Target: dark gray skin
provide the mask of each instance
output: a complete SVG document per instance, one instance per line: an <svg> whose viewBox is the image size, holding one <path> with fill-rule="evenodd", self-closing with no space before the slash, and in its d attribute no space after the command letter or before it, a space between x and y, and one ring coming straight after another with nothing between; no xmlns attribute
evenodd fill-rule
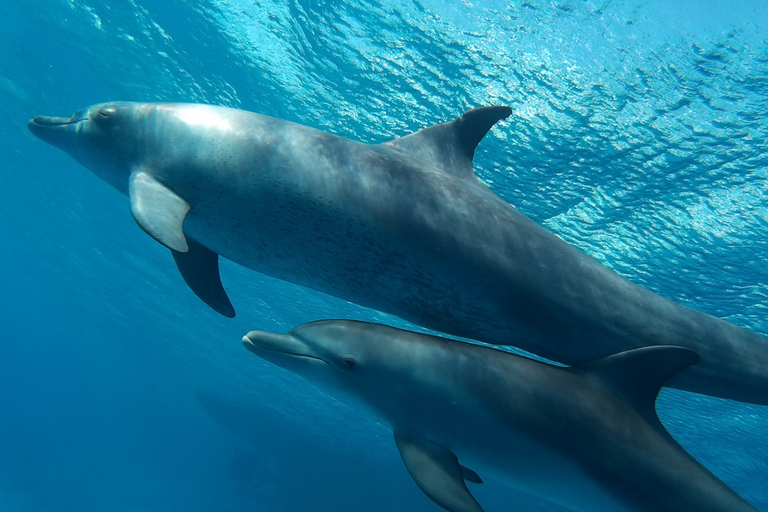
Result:
<svg viewBox="0 0 768 512"><path fill-rule="evenodd" d="M363 144L300 125L244 111L203 105L158 103L107 103L86 109L69 118L36 117L28 125L33 134L67 152L92 171L130 197L133 216L145 231L171 249L184 279L205 302L226 316L235 314L220 281L217 254L248 268L392 314L440 332L496 344L513 345L558 362L572 364L647 345L674 345L688 347L701 355L702 363L675 376L669 385L695 392L752 403L768 404L768 340L755 333L674 303L628 281L522 215L473 176L472 159L476 146L489 129L512 112L506 106L476 109L449 123L432 126L409 136L376 145Z"/></svg>
<svg viewBox="0 0 768 512"><path fill-rule="evenodd" d="M663 383L672 375L700 360L694 352L680 347L656 346L631 350L571 368L558 367L483 346L357 321L327 320L302 325L283 335L251 330L242 340L247 349L265 360L296 373L332 396L362 403L393 428L396 443L405 464L418 486L435 502L451 512L482 512L464 482L481 483L484 476L492 475L516 487L572 509L587 512L616 511L649 512L752 512L756 510L697 462L664 429L655 412L655 400Z"/></svg>

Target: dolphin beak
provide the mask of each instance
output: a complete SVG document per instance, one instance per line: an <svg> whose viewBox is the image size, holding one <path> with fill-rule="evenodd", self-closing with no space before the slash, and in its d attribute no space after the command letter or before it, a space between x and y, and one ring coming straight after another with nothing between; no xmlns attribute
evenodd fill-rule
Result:
<svg viewBox="0 0 768 512"><path fill-rule="evenodd" d="M261 331L251 331L242 338L243 345L251 352L262 359L299 375L304 375L309 368L327 367L327 362L313 354L310 347L304 342L290 334L278 334Z"/></svg>
<svg viewBox="0 0 768 512"><path fill-rule="evenodd" d="M30 120L27 125L32 134L44 141L61 149L66 150L71 147L75 140L75 137L81 122L87 118L79 113L71 117L58 117L38 116Z"/></svg>
<svg viewBox="0 0 768 512"><path fill-rule="evenodd" d="M301 361L305 363L309 361L326 363L322 358L317 355L309 345L300 339L290 334L278 334L261 331L251 331L242 338L243 344L249 351L263 359L278 365L291 369L288 365L293 366Z"/></svg>
<svg viewBox="0 0 768 512"><path fill-rule="evenodd" d="M306 344L289 334L278 334L254 330L246 334L242 340L245 347L252 352L261 356L265 350L273 352L283 353L287 355L306 356L313 357Z"/></svg>

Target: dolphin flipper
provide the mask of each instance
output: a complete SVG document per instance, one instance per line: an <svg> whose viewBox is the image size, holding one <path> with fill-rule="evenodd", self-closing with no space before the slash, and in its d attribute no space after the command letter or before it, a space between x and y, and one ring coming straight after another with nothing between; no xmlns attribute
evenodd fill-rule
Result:
<svg viewBox="0 0 768 512"><path fill-rule="evenodd" d="M465 473L456 456L452 451L409 430L394 428L394 437L396 444L406 468L420 489L433 501L450 512L484 512L467 488L464 479ZM471 472L474 476L469 481L480 480L475 473Z"/></svg>
<svg viewBox="0 0 768 512"><path fill-rule="evenodd" d="M478 484L482 484L483 482L482 480L476 472L460 464L460 469L461 469L464 480L473 483Z"/></svg>
<svg viewBox="0 0 768 512"><path fill-rule="evenodd" d="M235 311L220 280L218 254L210 250L192 238L187 238L188 246L188 252L171 251L177 266L184 280L193 292L210 307L227 318L235 318Z"/></svg>
<svg viewBox="0 0 768 512"><path fill-rule="evenodd" d="M131 211L135 220L144 231L163 245L175 251L183 253L187 252L189 248L182 227L185 216L190 209L190 205L186 201L171 190L141 169L137 169L130 175L128 188L130 201Z"/></svg>

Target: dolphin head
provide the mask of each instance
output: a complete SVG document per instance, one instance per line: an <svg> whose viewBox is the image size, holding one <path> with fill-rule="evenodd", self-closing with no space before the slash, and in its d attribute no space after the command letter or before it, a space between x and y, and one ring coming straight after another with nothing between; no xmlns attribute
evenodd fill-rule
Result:
<svg viewBox="0 0 768 512"><path fill-rule="evenodd" d="M380 418L396 422L403 409L403 404L426 403L445 386L452 386L454 365L460 360L450 354L451 340L436 341L434 337L401 330L379 324L341 320L322 320L298 326L287 334L276 334L260 331L251 331L242 339L246 348L263 359L302 376L324 392L353 406L360 406Z"/></svg>
<svg viewBox="0 0 768 512"><path fill-rule="evenodd" d="M130 165L135 159L138 144L135 134L142 131L135 128L141 117L141 104L128 102L110 102L96 105L76 112L70 117L58 117L38 116L29 121L28 128L37 137L69 154L87 168L120 190L124 190L127 186L125 178L130 174Z"/></svg>
<svg viewBox="0 0 768 512"><path fill-rule="evenodd" d="M348 380L357 367L363 351L346 337L336 336L331 332L309 332L301 326L286 334L279 334L256 330L248 332L242 339L244 346L251 352L265 360L305 378L331 395L337 395L340 388L344 388L343 381Z"/></svg>

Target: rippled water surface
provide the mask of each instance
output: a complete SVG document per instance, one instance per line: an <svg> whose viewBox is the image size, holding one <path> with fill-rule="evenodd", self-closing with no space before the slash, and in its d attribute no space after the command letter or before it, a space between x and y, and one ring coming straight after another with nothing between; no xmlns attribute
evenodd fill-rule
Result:
<svg viewBox="0 0 768 512"><path fill-rule="evenodd" d="M475 157L475 171L494 191L525 214L631 280L674 300L768 336L768 3L754 1L546 2L396 0L351 2L158 1L5 0L0 9L0 511L439 510L416 488L402 465L388 430L314 391L301 380L263 363L242 349L239 339L249 329L284 331L300 323L324 317L357 318L406 325L397 319L223 263L222 278L240 313L234 321L213 314L188 291L166 251L134 225L126 199L65 155L28 134L25 121L37 114L66 115L90 104L110 100L203 102L230 106L288 119L364 142L380 142L457 116L471 107L509 104L515 113L486 136ZM665 390L658 404L661 418L676 438L712 471L761 510L768 510L768 409ZM486 510L562 510L494 482L472 490Z"/></svg>

